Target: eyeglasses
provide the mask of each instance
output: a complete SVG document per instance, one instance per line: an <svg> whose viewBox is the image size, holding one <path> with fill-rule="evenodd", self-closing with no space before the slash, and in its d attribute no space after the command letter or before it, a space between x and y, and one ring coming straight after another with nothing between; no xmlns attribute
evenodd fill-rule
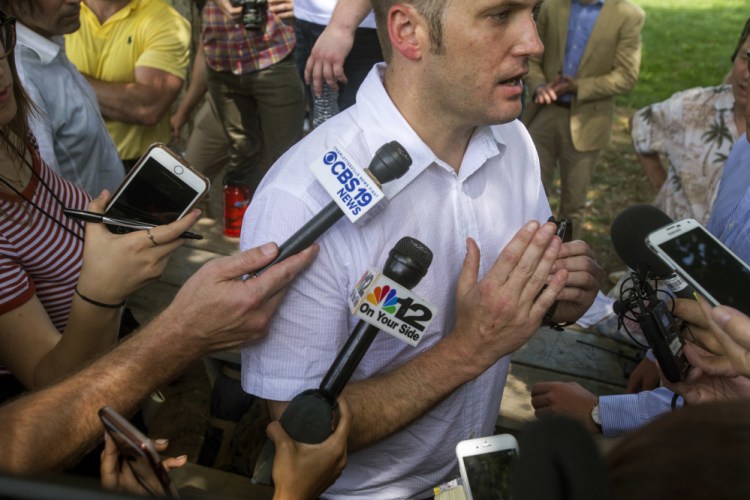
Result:
<svg viewBox="0 0 750 500"><path fill-rule="evenodd" d="M2 46L4 53L0 60L8 57L14 49L16 41L16 31L15 27L16 23L16 19L0 11L0 43Z"/></svg>

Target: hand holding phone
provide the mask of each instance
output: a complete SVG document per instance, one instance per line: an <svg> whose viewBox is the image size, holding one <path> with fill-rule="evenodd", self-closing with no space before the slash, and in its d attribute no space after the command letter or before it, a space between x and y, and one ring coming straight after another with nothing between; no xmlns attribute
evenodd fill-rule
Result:
<svg viewBox="0 0 750 500"><path fill-rule="evenodd" d="M105 446L105 451L102 455L102 465L101 469L103 486L110 489L126 490L132 493L146 493L151 495L176 499L180 498L179 493L169 477L168 470L161 461L156 445L113 409L108 407L104 407L99 410L99 415L109 439ZM183 466L187 458L181 457L177 459L169 459L171 467ZM123 461L126 465L126 470L121 470ZM135 484L140 486L144 491L139 491Z"/></svg>
<svg viewBox="0 0 750 500"><path fill-rule="evenodd" d="M456 451L465 494L468 500L510 500L510 484L511 468L518 455L518 444L515 438L509 434L501 434L486 437L466 440L459 442L456 447Z"/></svg>

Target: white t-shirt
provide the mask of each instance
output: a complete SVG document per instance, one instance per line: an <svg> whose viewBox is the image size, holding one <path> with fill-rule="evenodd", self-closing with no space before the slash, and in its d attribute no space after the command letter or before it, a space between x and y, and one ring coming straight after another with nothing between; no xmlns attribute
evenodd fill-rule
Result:
<svg viewBox="0 0 750 500"><path fill-rule="evenodd" d="M380 270L394 244L405 235L419 239L433 251L434 258L428 273L413 291L440 309L416 349L381 331L369 349L351 380L363 379L395 369L432 346L451 331L454 322L455 286L464 260L467 236L475 239L481 250L480 276L484 275L513 235L529 220L546 221L551 212L541 183L539 163L533 143L520 121L475 130L458 173L435 156L400 114L388 96L381 81L384 63L372 70L358 91L357 104L328 120L280 158L261 183L246 214L241 239L243 250L268 241L283 242L331 200L315 179L307 165L334 146L342 147L352 160L365 168L379 146L397 139L409 153L414 162L404 178L384 184L386 196L365 225L350 223L346 218L339 221L317 241L322 249L310 268L295 280L271 323L269 337L242 350L242 380L245 391L272 400L287 401L303 390L317 387L358 320L347 309L347 296L368 266ZM510 361L506 356L474 381L463 386L414 423L387 438L349 456L347 466L339 480L328 491L324 498L406 498L430 492L432 487L458 475L454 449L459 440L492 434Z"/></svg>
<svg viewBox="0 0 750 500"><path fill-rule="evenodd" d="M295 0L294 5L294 16L298 19L317 24L327 26L331 18L334 9L338 0ZM376 28L374 13L371 11L359 26L362 28Z"/></svg>

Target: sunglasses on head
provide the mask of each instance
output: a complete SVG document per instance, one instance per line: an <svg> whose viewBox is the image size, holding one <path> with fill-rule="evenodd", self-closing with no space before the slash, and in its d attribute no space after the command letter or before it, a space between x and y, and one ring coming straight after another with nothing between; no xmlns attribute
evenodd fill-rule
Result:
<svg viewBox="0 0 750 500"><path fill-rule="evenodd" d="M16 19L1 11L0 12L0 45L2 45L4 55L0 59L4 59L10 55L15 46L16 40L16 28L15 30Z"/></svg>

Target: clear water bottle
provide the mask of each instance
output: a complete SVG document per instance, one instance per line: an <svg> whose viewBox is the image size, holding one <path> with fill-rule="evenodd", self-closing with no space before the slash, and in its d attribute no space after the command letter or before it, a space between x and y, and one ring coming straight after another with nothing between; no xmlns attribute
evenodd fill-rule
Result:
<svg viewBox="0 0 750 500"><path fill-rule="evenodd" d="M317 127L325 121L335 115L339 112L338 101L338 91L333 89L324 82L322 92L320 96L314 96L313 115L313 128Z"/></svg>

